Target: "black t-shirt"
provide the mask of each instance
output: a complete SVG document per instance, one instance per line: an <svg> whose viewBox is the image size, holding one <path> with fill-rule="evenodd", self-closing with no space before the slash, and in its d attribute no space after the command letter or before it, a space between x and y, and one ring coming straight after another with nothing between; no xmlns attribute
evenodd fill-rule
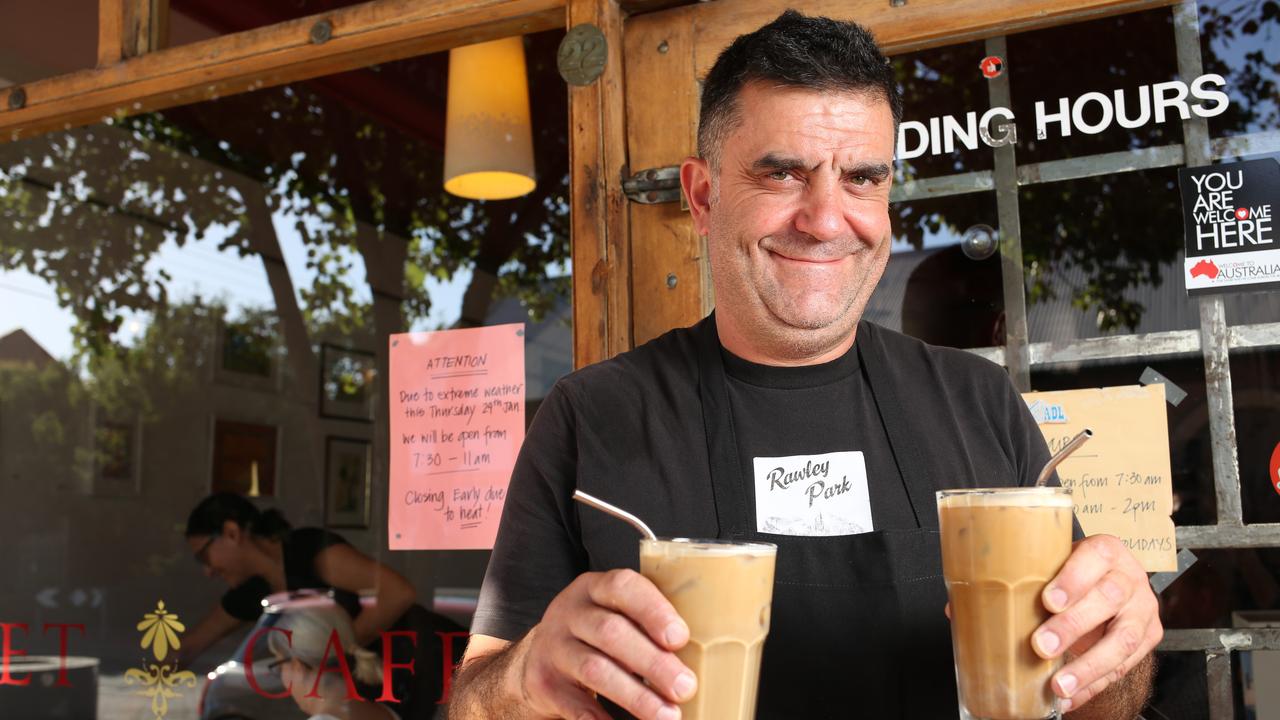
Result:
<svg viewBox="0 0 1280 720"><path fill-rule="evenodd" d="M331 587L320 577L316 567L316 557L329 546L349 544L340 535L320 528L299 528L290 531L282 541L283 558L287 590L314 589L327 589ZM221 607L231 616L243 621L255 622L263 611L262 600L271 594L271 587L265 578L255 575L224 594L221 600ZM353 617L359 613L358 599L351 603L354 594L338 591L334 593L339 603L346 607Z"/></svg>
<svg viewBox="0 0 1280 720"><path fill-rule="evenodd" d="M870 394L868 381L856 350L852 349L833 361L814 366L782 367L751 363L722 349L733 424L738 444L740 470L749 517L758 517L758 499L752 481L755 476L756 458L801 457L841 452L861 452L864 460L870 507L875 529L916 528L909 501L884 428Z"/></svg>
<svg viewBox="0 0 1280 720"><path fill-rule="evenodd" d="M935 689L954 717L952 676L932 489L1030 484L1049 456L1043 437L1003 369L968 352L933 347L865 322L860 324L854 350L831 363L803 368L757 366L720 350L717 361L726 399L722 406L706 407L706 342L714 342L714 315L695 327L673 331L632 351L566 376L549 392L532 423L513 472L504 511L471 631L514 641L539 622L549 602L582 572L638 567L638 537L630 525L572 502L575 487L637 513L661 537L758 538L755 459L843 452L862 452L874 531L833 537L762 536L779 544L773 615L761 679L761 717L787 716L769 710L770 694L817 698L805 711L809 717L839 716L856 684L858 667L881 665L887 684L864 683L886 699L859 707L905 708L899 697L920 687L908 663L886 654L880 638L811 620L816 614L842 624L857 606L879 612L910 604L913 619L924 616ZM728 423L738 465L717 481L715 441ZM909 443L891 440L885 409L889 397L900 412L895 422L911 427ZM839 595L843 587L885 587L897 594L876 596L871 603ZM840 558L849 585L823 585L831 565L820 562L823 555ZM856 622L873 630L882 618L862 616ZM832 662L847 664L832 685ZM875 375L861 357L879 358Z"/></svg>

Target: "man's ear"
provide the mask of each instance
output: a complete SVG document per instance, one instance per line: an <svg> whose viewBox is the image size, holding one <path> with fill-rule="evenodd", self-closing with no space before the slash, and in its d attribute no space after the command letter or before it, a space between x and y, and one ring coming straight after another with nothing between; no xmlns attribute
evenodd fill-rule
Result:
<svg viewBox="0 0 1280 720"><path fill-rule="evenodd" d="M702 158L691 156L684 159L680 168L681 183L696 231L699 236L709 235L709 210L711 195L712 171L708 162Z"/></svg>
<svg viewBox="0 0 1280 720"><path fill-rule="evenodd" d="M233 520L226 520L223 524L221 534L228 538L233 543L238 541L242 532L241 526Z"/></svg>

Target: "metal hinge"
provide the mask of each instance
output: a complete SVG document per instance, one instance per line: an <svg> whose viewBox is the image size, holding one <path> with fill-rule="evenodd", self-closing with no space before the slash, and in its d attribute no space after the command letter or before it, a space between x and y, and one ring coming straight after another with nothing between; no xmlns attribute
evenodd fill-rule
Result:
<svg viewBox="0 0 1280 720"><path fill-rule="evenodd" d="M656 204L681 201L683 205L683 194L681 190L679 174L680 170L679 165L641 170L623 181L624 194L632 201L644 204Z"/></svg>

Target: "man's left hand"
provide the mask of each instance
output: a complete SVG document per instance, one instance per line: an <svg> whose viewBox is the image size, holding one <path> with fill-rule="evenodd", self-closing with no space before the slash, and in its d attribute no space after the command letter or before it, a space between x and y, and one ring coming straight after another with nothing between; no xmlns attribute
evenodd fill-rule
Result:
<svg viewBox="0 0 1280 720"><path fill-rule="evenodd" d="M1067 653L1067 662L1053 678L1052 688L1063 700L1062 707L1064 711L1078 708L1121 679L1150 653L1164 636L1157 603L1143 568L1134 555L1114 536L1096 535L1076 543L1064 567L1046 587L1042 597L1043 604L1054 615L1038 629L1033 637L1033 646L1042 657L1051 658Z"/></svg>

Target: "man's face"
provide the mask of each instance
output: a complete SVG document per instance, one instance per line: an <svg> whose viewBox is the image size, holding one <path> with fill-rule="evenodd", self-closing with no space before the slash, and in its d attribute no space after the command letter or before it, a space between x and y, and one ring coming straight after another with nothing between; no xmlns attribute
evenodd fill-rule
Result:
<svg viewBox="0 0 1280 720"><path fill-rule="evenodd" d="M683 173L698 231L708 236L721 340L735 340L758 356L780 362L804 362L847 347L860 315L887 262L890 246L888 203L895 141L891 110L885 99L869 93L832 93L750 84L738 95L739 124L722 142L718 173L699 160L687 161Z"/></svg>

